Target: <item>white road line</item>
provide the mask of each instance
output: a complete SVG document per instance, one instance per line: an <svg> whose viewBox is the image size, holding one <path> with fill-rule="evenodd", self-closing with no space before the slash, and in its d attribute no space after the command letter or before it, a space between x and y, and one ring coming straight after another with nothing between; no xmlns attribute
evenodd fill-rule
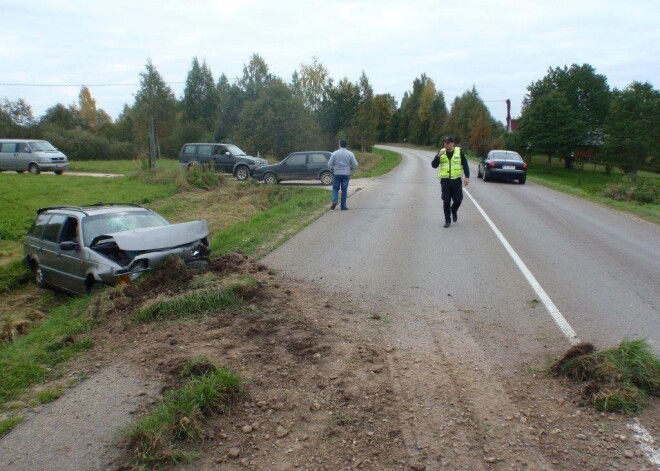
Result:
<svg viewBox="0 0 660 471"><path fill-rule="evenodd" d="M525 277L542 302L553 319L572 345L580 344L580 340L577 335L556 306L524 263L486 213L468 191L464 189L464 191L484 218Z"/></svg>
<svg viewBox="0 0 660 471"><path fill-rule="evenodd" d="M575 332L552 301L533 275L486 213L468 191L465 188L464 191L496 235L541 300L559 328L573 346L581 342ZM660 470L660 449L655 448L655 441L648 431L647 431L636 418L628 427L633 431L638 446L646 456L648 460Z"/></svg>

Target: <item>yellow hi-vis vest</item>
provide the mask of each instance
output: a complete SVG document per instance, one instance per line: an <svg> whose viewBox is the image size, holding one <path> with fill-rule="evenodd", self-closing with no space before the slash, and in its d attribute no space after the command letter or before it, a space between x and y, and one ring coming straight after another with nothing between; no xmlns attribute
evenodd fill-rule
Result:
<svg viewBox="0 0 660 471"><path fill-rule="evenodd" d="M444 150L441 151L439 168L438 173L439 178L444 179L442 178L452 179L461 178L463 170L461 162L461 151L460 147L455 147L451 159L448 158Z"/></svg>

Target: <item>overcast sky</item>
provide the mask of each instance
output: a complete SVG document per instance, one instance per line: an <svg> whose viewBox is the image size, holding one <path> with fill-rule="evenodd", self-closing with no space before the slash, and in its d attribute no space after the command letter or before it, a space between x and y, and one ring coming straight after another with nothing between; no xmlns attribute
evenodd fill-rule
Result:
<svg viewBox="0 0 660 471"><path fill-rule="evenodd" d="M331 0L189 0L119 0L111 1L0 0L0 14L3 26L0 36L0 98L24 99L31 105L35 118L57 103L69 105L76 101L82 83L88 86L98 105L116 119L125 104L132 105L142 72L149 57L177 97L181 97L193 57L206 61L216 80L223 72L233 83L255 52L264 58L271 72L288 82L301 63L310 64L315 56L336 81L344 77L356 83L364 70L376 93L390 93L400 102L404 93L412 89L413 80L425 73L444 94L449 108L454 98L474 86L497 120L505 122L507 97L512 100L512 116L518 117L527 86L546 75L548 68L587 63L607 77L610 88L624 88L634 80L651 82L657 89L660 72L660 0L468 0L448 2L444 0L369 0L353 1Z"/></svg>

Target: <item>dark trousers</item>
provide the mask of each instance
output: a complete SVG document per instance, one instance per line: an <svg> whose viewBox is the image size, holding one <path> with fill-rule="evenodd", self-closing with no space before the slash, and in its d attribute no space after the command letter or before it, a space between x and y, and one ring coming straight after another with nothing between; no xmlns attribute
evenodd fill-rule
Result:
<svg viewBox="0 0 660 471"><path fill-rule="evenodd" d="M456 179L441 179L441 190L445 220L447 222L451 220L451 214L456 213L461 204L463 198L462 183L462 178Z"/></svg>

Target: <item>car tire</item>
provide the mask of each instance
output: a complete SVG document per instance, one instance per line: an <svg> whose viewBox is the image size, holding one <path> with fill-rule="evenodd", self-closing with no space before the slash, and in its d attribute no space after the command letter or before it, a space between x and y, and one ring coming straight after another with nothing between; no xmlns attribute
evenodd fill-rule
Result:
<svg viewBox="0 0 660 471"><path fill-rule="evenodd" d="M91 296L95 295L102 291L105 287L105 284L101 281L91 281L91 284L88 284L87 289L87 293L90 297Z"/></svg>
<svg viewBox="0 0 660 471"><path fill-rule="evenodd" d="M278 182L277 176L274 173L270 172L269 172L264 175L264 179L263 179L266 184L277 184Z"/></svg>
<svg viewBox="0 0 660 471"><path fill-rule="evenodd" d="M478 169L477 178L482 178L482 175L481 168L479 165Z"/></svg>
<svg viewBox="0 0 660 471"><path fill-rule="evenodd" d="M35 163L31 163L28 168L28 171L32 174L40 174L41 171L40 170L39 166Z"/></svg>
<svg viewBox="0 0 660 471"><path fill-rule="evenodd" d="M320 176L320 180L323 185L328 185L332 184L333 179L333 175L329 172L323 172Z"/></svg>
<svg viewBox="0 0 660 471"><path fill-rule="evenodd" d="M526 180L526 177L522 177L524 178L521 178L517 181L519 181L519 184L525 184Z"/></svg>
<svg viewBox="0 0 660 471"><path fill-rule="evenodd" d="M249 176L249 172L248 168L244 166L241 166L236 169L235 175L238 181L245 181L247 180Z"/></svg>
<svg viewBox="0 0 660 471"><path fill-rule="evenodd" d="M189 171L199 169L201 170L201 165L199 162L195 161L191 162L187 165L187 170Z"/></svg>
<svg viewBox="0 0 660 471"><path fill-rule="evenodd" d="M44 275L42 270L38 262L33 262L32 268L33 276L36 285L41 288L45 288L46 285Z"/></svg>
<svg viewBox="0 0 660 471"><path fill-rule="evenodd" d="M484 182L489 181L487 180L491 177L489 177L486 170L484 168L484 171L482 177L482 178Z"/></svg>

